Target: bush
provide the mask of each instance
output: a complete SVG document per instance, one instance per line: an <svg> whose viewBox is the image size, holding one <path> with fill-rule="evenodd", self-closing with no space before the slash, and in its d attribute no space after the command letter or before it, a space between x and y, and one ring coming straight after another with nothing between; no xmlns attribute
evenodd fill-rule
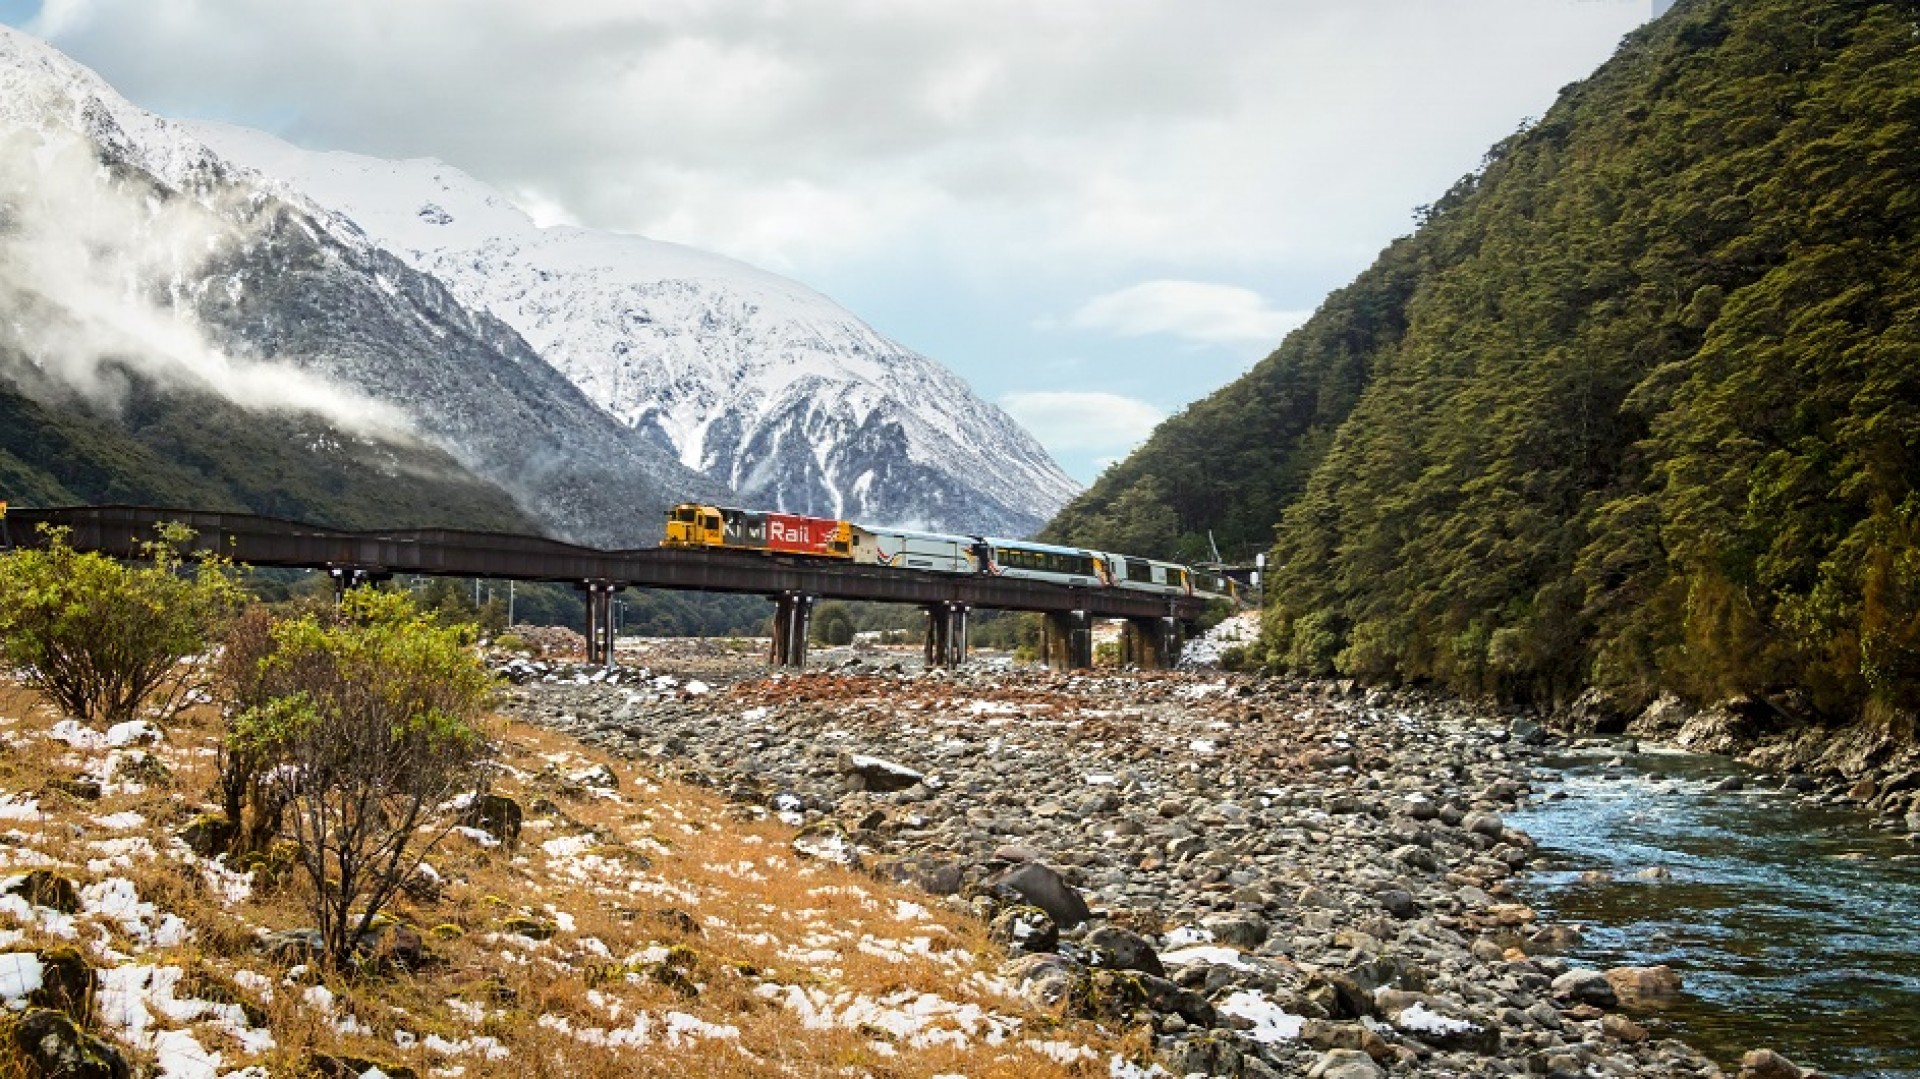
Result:
<svg viewBox="0 0 1920 1079"><path fill-rule="evenodd" d="M835 646L850 644L854 639L856 627L850 611L844 603L828 602L820 605L813 615L811 622L813 640Z"/></svg>
<svg viewBox="0 0 1920 1079"><path fill-rule="evenodd" d="M28 683L43 692L69 714L87 722L117 723L132 719L183 659L203 651L243 600L231 563L214 555L200 558L190 570L179 552L193 531L175 523L160 526L158 539L143 545L146 565L128 566L101 554L73 550L67 529L42 527L46 547L0 553L0 652L10 664L24 669ZM177 681L160 708L170 715L185 698L186 683Z"/></svg>
<svg viewBox="0 0 1920 1079"><path fill-rule="evenodd" d="M470 650L472 627L446 627L416 608L405 594L358 588L347 593L338 612L271 624L257 650L252 681L238 668L222 679L235 695L223 789L253 791L284 820L299 849L300 864L314 891L314 909L325 958L337 968L347 966L379 913L458 818L442 809L455 793L475 788L488 746L478 724L492 700L494 682Z"/></svg>

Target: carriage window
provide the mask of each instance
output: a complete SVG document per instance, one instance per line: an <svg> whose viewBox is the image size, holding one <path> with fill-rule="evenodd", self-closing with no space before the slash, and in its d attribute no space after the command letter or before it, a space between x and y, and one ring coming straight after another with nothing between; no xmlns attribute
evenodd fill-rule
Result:
<svg viewBox="0 0 1920 1079"><path fill-rule="evenodd" d="M997 553L999 562L1004 566L1021 569L1069 575L1092 575L1092 560L1088 557L1049 552L1002 548Z"/></svg>

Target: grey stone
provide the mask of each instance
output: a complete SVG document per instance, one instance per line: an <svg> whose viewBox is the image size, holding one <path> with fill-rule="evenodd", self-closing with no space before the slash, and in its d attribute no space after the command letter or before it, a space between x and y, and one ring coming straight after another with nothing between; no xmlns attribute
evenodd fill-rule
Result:
<svg viewBox="0 0 1920 1079"><path fill-rule="evenodd" d="M83 1030L65 1013L51 1009L32 1008L12 1024L8 1033L16 1048L26 1060L32 1073L52 1079L128 1079L130 1072L128 1064L116 1048Z"/></svg>
<svg viewBox="0 0 1920 1079"><path fill-rule="evenodd" d="M1269 932L1268 923L1257 915L1243 912L1202 916L1200 926L1209 932L1218 943L1249 951L1259 948L1267 939Z"/></svg>
<svg viewBox="0 0 1920 1079"><path fill-rule="evenodd" d="M1006 908L989 924L989 938L996 942L1013 950L1032 953L1053 952L1059 947L1059 928L1051 917L1039 907L1027 904L1020 904Z"/></svg>
<svg viewBox="0 0 1920 1079"><path fill-rule="evenodd" d="M1133 970L1165 978L1166 970L1151 944L1138 934L1117 926L1106 925L1092 930L1084 939L1086 961L1092 966L1123 970Z"/></svg>
<svg viewBox="0 0 1920 1079"><path fill-rule="evenodd" d="M1364 1052L1356 1049L1333 1049L1326 1052L1308 1071L1306 1079L1384 1079L1387 1073Z"/></svg>
<svg viewBox="0 0 1920 1079"><path fill-rule="evenodd" d="M507 796L495 794L485 794L472 799L462 816L462 824L481 830L506 846L514 846L522 829L524 812L518 802Z"/></svg>
<svg viewBox="0 0 1920 1079"><path fill-rule="evenodd" d="M848 754L842 758L840 767L843 774L859 777L862 785L855 788L885 793L907 790L926 779L924 773L879 757L865 754Z"/></svg>
<svg viewBox="0 0 1920 1079"><path fill-rule="evenodd" d="M1589 968L1574 968L1553 979L1551 989L1555 998L1575 1003L1585 1003L1604 1008L1616 1007L1618 1003L1617 994L1603 972Z"/></svg>
<svg viewBox="0 0 1920 1079"><path fill-rule="evenodd" d="M1412 894L1404 889L1394 888L1380 893L1379 898L1382 908L1398 920L1409 920L1418 916L1419 908Z"/></svg>
<svg viewBox="0 0 1920 1079"><path fill-rule="evenodd" d="M1042 953L1022 956L1010 960L1000 967L999 975L1012 983L1023 996L1037 1005L1050 1008L1058 1005L1068 997L1079 967L1071 961L1055 954Z"/></svg>
<svg viewBox="0 0 1920 1079"><path fill-rule="evenodd" d="M1806 1072L1786 1057L1770 1049L1763 1048L1747 1052L1742 1059L1738 1079L1802 1079Z"/></svg>
<svg viewBox="0 0 1920 1079"><path fill-rule="evenodd" d="M1043 910L1063 929L1072 929L1091 918L1091 911L1083 897L1054 870L1039 861L1018 864L988 881L988 887L1010 891Z"/></svg>

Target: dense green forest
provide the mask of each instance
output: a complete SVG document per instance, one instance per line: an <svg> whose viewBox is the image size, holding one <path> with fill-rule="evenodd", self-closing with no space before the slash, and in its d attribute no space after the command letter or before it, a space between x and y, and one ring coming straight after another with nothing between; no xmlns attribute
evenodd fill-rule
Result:
<svg viewBox="0 0 1920 1079"><path fill-rule="evenodd" d="M1424 682L1550 704L1597 685L1633 704L1667 688L1698 700L1748 692L1811 716L1920 707L1920 117L1920 9L1910 3L1687 0L1631 36L1594 77L1566 89L1546 116L1490 150L1483 167L1423 212L1421 224L1246 377L1178 416L1053 522L1052 537L1178 553L1208 527L1239 545L1275 538L1267 617L1269 659L1292 669Z"/></svg>
<svg viewBox="0 0 1920 1079"><path fill-rule="evenodd" d="M346 435L311 414L250 412L211 394L158 389L129 370L122 373L120 398L111 404L84 397L35 377L31 365L0 342L0 499L21 506L121 503L258 513L337 527L443 526L502 531L539 531L504 492L470 475L442 452L424 445L394 445Z"/></svg>

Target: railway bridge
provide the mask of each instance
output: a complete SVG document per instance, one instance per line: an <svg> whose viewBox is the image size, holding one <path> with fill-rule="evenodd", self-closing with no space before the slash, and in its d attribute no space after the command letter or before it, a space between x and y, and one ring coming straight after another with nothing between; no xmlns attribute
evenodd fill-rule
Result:
<svg viewBox="0 0 1920 1079"><path fill-rule="evenodd" d="M658 547L603 551L535 536L443 529L341 530L259 515L121 505L13 509L6 523L14 543L38 543L40 523L69 528L73 547L123 558L136 557L161 523L180 522L195 531L188 550L219 554L250 566L319 569L330 574L338 590L402 574L570 583L584 594L589 662L613 663L614 596L627 587L767 595L775 604L770 661L781 666L804 666L812 607L822 597L919 605L930 614L925 653L929 665L954 666L967 659L969 613L977 608L1033 612L1044 615L1043 653L1048 666L1059 669L1091 667L1093 620L1124 619L1123 660L1148 668L1170 666L1177 657L1182 632L1201 616L1205 600L1121 589L1073 587L1035 580L912 570L768 553Z"/></svg>

